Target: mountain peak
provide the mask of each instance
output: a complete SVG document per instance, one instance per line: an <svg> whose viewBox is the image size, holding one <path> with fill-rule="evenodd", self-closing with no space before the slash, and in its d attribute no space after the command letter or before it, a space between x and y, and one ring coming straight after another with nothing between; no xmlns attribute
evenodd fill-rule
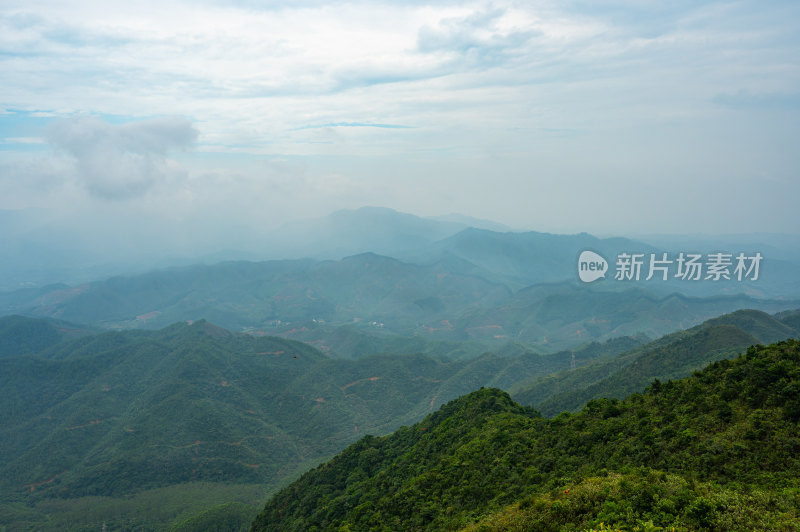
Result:
<svg viewBox="0 0 800 532"><path fill-rule="evenodd" d="M206 321L204 318L195 322L190 325L191 328L204 334L214 339L232 336L232 332L222 327L218 326Z"/></svg>
<svg viewBox="0 0 800 532"><path fill-rule="evenodd" d="M473 420L479 417L499 413L509 413L525 415L533 415L535 411L524 407L513 401L509 394L497 388L482 388L453 400L442 406L440 410L429 417L430 423L436 425L443 419L455 416L466 421Z"/></svg>

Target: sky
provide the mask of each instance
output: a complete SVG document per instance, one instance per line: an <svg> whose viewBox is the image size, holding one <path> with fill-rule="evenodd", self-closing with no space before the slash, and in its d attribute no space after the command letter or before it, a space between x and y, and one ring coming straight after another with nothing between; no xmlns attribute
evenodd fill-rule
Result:
<svg viewBox="0 0 800 532"><path fill-rule="evenodd" d="M761 0L705 2L699 0L424 2L248 1L4 1L0 2L0 209L33 211L62 229L107 240L190 239L199 234L213 248L252 228L274 228L288 220L322 216L338 209L377 205L428 217L456 212L521 228L560 233L588 232L596 234L800 232L800 2Z"/></svg>

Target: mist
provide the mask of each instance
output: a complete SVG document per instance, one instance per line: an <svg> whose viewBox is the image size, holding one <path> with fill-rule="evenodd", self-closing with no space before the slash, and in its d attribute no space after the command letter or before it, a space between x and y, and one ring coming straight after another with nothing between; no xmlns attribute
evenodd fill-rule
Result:
<svg viewBox="0 0 800 532"><path fill-rule="evenodd" d="M366 3L263 6L171 3L151 9L131 9L85 1L69 8L43 1L5 4L0 11L5 89L0 99L0 210L7 211L0 232L2 263L32 269L69 264L88 271L103 263L127 270L214 257L266 258L284 256L273 237L285 224L324 217L339 210L378 205L422 217L459 213L520 230L611 235L798 233L797 211L800 123L797 59L800 55L796 3L777 3L767 10L757 2L660 6L632 5L621 11L617 5L480 3Z"/></svg>

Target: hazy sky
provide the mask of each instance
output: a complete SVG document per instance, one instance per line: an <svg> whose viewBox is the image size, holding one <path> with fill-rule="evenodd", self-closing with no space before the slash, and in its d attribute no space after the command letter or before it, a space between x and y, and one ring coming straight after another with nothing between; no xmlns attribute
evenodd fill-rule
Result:
<svg viewBox="0 0 800 532"><path fill-rule="evenodd" d="M167 232L172 225L225 234L252 226L271 227L287 219L324 215L335 209L377 204L425 216L457 212L541 231L609 233L681 233L800 232L800 1L690 1L298 2L219 1L153 2L3 0L0 4L0 209L43 208L75 223L127 231L133 223Z"/></svg>

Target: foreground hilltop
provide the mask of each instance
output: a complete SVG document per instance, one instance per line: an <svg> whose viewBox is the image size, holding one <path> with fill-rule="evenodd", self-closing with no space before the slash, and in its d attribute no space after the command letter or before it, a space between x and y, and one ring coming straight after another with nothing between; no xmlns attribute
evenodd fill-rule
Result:
<svg viewBox="0 0 800 532"><path fill-rule="evenodd" d="M654 382L644 393L631 395L623 400L592 400L580 413L547 419L513 402L504 391L484 388L453 401L419 423L382 438L367 436L330 461L306 474L272 498L253 524L253 530L580 530L610 526L656 530L656 526L690 530L703 529L792 530L800 526L800 364L800 341L791 340L766 346L753 346L737 359L718 361L682 381Z"/></svg>

